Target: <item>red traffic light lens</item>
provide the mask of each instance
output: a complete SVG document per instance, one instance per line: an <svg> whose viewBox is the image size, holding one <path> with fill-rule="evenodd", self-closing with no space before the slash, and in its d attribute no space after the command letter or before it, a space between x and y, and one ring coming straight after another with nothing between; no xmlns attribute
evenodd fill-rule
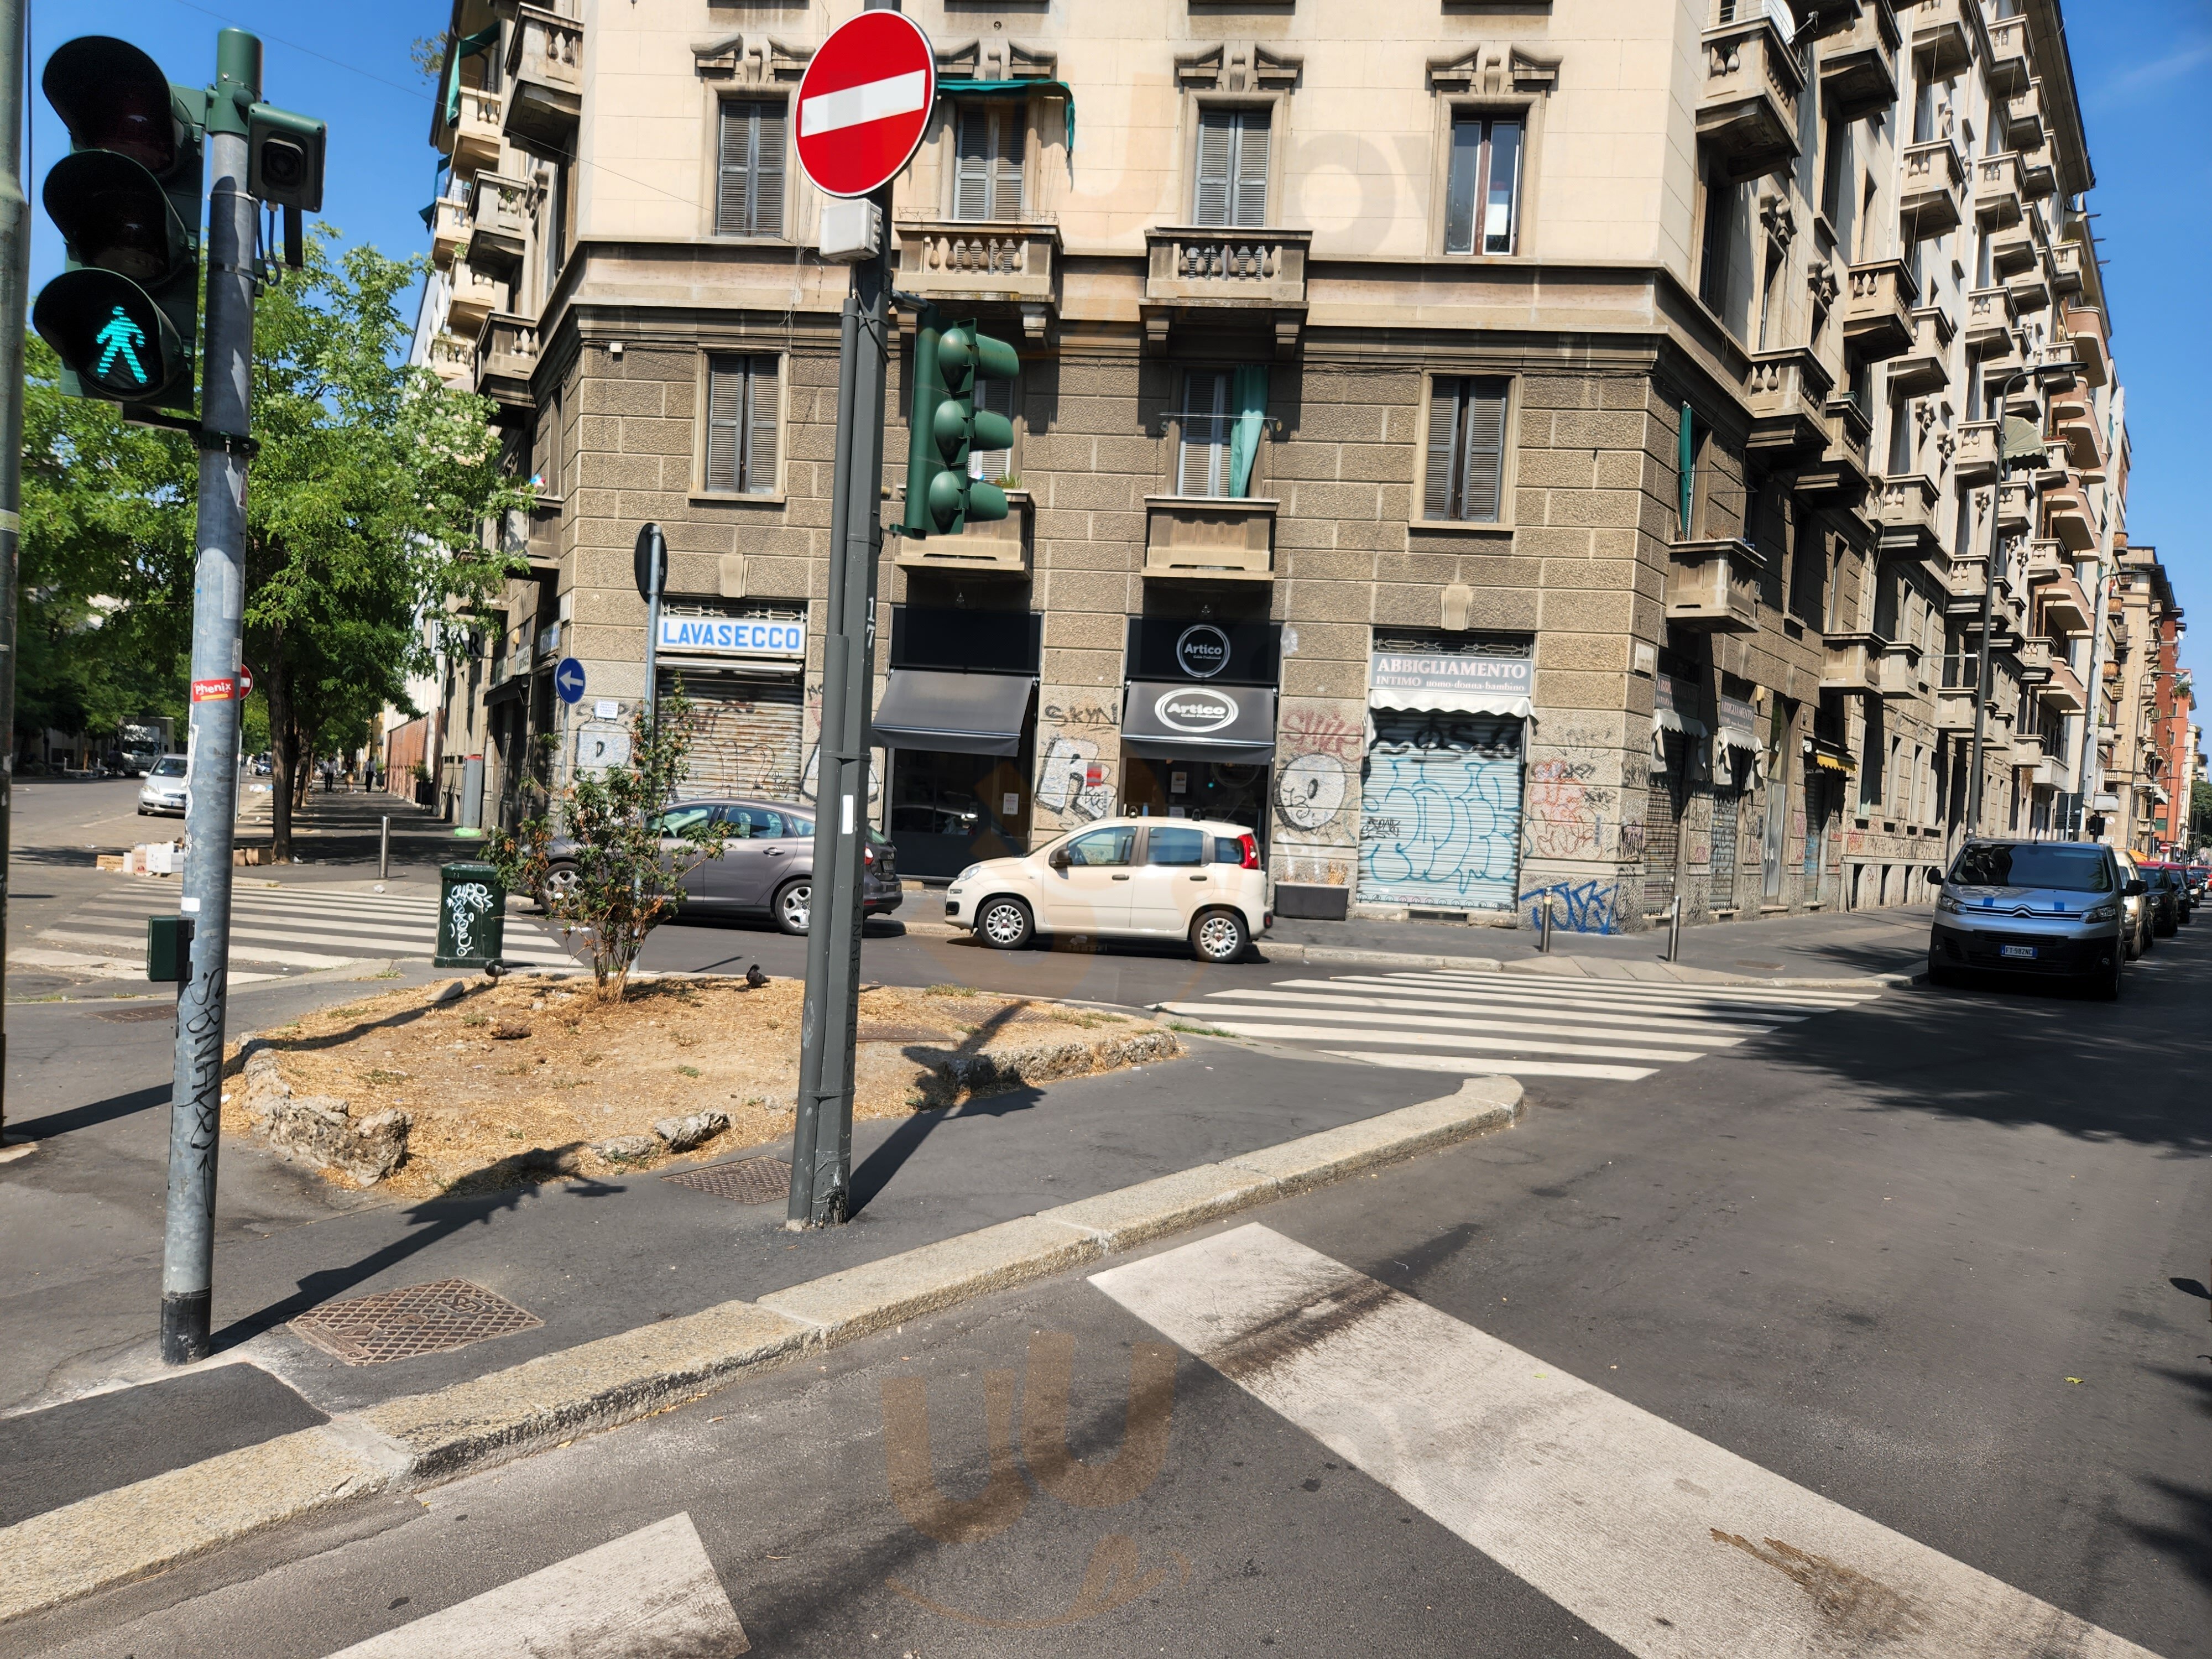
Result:
<svg viewBox="0 0 2212 1659"><path fill-rule="evenodd" d="M110 37L86 36L66 42L50 57L40 81L46 95L62 118L76 149L110 150L130 157L158 176L165 176L175 167L179 156L177 121L169 81L152 58L128 42Z"/></svg>

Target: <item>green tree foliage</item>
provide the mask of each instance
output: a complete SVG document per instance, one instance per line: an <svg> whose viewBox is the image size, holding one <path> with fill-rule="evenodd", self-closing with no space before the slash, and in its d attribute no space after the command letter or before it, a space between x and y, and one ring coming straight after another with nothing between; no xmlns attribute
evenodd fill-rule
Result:
<svg viewBox="0 0 2212 1659"><path fill-rule="evenodd" d="M493 839L488 855L510 891L539 895L551 920L582 934L592 953L597 995L606 1000L622 1000L633 966L652 928L670 917L685 896L682 878L700 864L721 854L728 834L710 810L671 808L696 732L695 708L679 688L660 702L656 730L648 728L641 708L632 720L630 759L595 775L583 772L553 799L569 830L556 849L549 817L540 815Z"/></svg>

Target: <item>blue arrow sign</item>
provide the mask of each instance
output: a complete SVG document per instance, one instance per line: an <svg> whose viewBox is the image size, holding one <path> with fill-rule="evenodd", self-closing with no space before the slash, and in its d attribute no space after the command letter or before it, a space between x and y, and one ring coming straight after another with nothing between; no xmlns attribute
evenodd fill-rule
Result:
<svg viewBox="0 0 2212 1659"><path fill-rule="evenodd" d="M554 677L556 687L563 702L571 705L580 702L585 695L586 678L583 665L571 656L562 659L556 666Z"/></svg>

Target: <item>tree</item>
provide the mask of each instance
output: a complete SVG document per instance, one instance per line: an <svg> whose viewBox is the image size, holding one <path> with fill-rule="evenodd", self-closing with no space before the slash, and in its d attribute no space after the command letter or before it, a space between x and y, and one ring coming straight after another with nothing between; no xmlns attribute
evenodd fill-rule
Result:
<svg viewBox="0 0 2212 1659"><path fill-rule="evenodd" d="M550 820L543 813L494 838L488 855L510 891L540 895L550 918L583 933L592 955L596 995L618 1001L625 995L629 975L648 934L685 896L683 877L722 852L728 835L710 807L671 808L696 732L694 708L679 687L660 702L657 726L649 726L641 708L632 718L629 759L595 776L585 772L553 799L569 830L556 859Z"/></svg>

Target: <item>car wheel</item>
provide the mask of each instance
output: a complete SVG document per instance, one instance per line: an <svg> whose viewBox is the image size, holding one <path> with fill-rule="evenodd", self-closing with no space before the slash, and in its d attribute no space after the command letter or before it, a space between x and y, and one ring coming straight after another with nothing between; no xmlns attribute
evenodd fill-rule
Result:
<svg viewBox="0 0 2212 1659"><path fill-rule="evenodd" d="M2088 987L2091 994L2097 1000L2117 1001L2120 996L2123 975L2123 953L2116 951L2111 969L2104 972L2094 974L2089 977Z"/></svg>
<svg viewBox="0 0 2212 1659"><path fill-rule="evenodd" d="M975 933L993 949L1012 950L1024 948L1031 943L1035 932L1033 917L1028 906L1018 898L1002 896L988 900L976 914Z"/></svg>
<svg viewBox="0 0 2212 1659"><path fill-rule="evenodd" d="M811 878L802 878L787 883L777 890L771 902L771 917L778 930L788 935L803 936L808 933L811 917Z"/></svg>
<svg viewBox="0 0 2212 1659"><path fill-rule="evenodd" d="M1232 963L1242 957L1249 944L1249 929L1242 915L1236 911L1217 909L1202 913L1194 922L1190 935L1191 948L1200 961L1216 964Z"/></svg>
<svg viewBox="0 0 2212 1659"><path fill-rule="evenodd" d="M1953 971L1941 962L1931 949L1927 966L1926 981L1931 987L1946 988L1956 985L1958 981Z"/></svg>
<svg viewBox="0 0 2212 1659"><path fill-rule="evenodd" d="M580 879L579 869L574 864L559 863L548 867L542 890L538 896L542 911L550 914L556 901L573 893Z"/></svg>

